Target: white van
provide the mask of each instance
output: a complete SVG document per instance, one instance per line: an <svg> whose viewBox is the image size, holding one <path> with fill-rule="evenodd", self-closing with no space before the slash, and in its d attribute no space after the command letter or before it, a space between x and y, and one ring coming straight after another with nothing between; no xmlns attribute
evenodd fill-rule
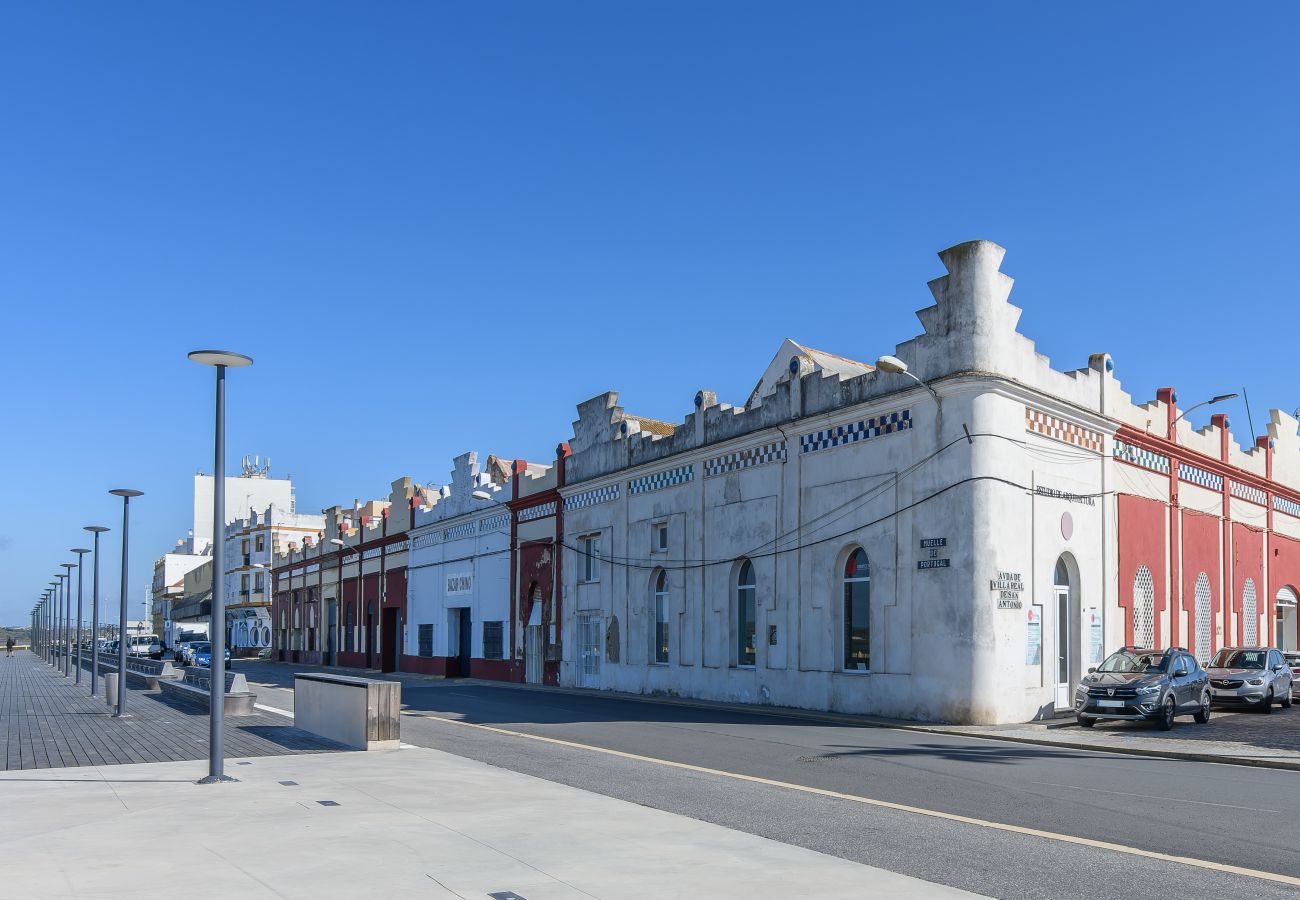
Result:
<svg viewBox="0 0 1300 900"><path fill-rule="evenodd" d="M162 650L160 638L154 634L138 635L129 636L127 640L127 655L160 659L162 654Z"/></svg>

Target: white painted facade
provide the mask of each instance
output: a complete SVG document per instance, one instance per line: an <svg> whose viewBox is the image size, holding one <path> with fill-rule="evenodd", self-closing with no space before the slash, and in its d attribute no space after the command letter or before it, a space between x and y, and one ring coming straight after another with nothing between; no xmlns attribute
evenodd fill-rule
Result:
<svg viewBox="0 0 1300 900"><path fill-rule="evenodd" d="M1068 709L1081 672L1124 643L1134 585L1118 583L1117 493L1215 510L1223 495L1186 482L1170 499L1170 481L1116 458L1122 426L1163 436L1166 404L1135 406L1121 388L1108 355L1095 353L1083 370L1058 372L1016 328L1021 311L1007 302L1013 281L999 270L1004 250L977 240L939 254L949 273L929 283L936 303L917 312L925 331L891 350L935 393L907 377L786 342L744 408L719 403L710 391L699 391L694 410L669 434L644 428L609 392L579 405L564 481L563 642L561 684L950 722L997 723L1025 721ZM1268 444L1278 443L1272 478L1300 489L1300 456L1294 419L1273 411ZM1193 430L1185 421L1174 432L1177 443L1219 459L1220 428ZM1178 601L1162 612L1166 634L1190 635L1195 626L1172 579L1162 587ZM1263 475L1266 450L1231 445L1225 464ZM753 664L741 639L750 617L741 573L753 571ZM860 548L869 564L869 603L863 603L861 569L845 570ZM1300 507L1295 518L1266 516L1278 533L1300 532ZM865 613L846 623L846 589ZM868 360L891 348L860 347ZM1260 520L1255 506L1238 514Z"/></svg>

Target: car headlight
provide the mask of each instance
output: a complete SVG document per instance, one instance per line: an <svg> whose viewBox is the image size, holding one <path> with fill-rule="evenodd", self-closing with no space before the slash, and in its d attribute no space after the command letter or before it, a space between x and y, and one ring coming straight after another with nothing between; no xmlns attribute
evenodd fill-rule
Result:
<svg viewBox="0 0 1300 900"><path fill-rule="evenodd" d="M1249 679L1248 684L1255 686L1261 686L1264 682L1262 678Z"/></svg>
<svg viewBox="0 0 1300 900"><path fill-rule="evenodd" d="M1148 685L1137 688L1137 694L1149 694L1158 692L1160 689L1160 685Z"/></svg>

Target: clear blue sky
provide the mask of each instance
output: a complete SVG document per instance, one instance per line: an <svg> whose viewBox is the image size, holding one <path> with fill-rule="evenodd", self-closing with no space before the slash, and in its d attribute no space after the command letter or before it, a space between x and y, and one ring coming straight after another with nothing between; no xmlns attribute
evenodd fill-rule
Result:
<svg viewBox="0 0 1300 900"><path fill-rule="evenodd" d="M120 505L104 491L123 484L148 492L134 509L131 615L137 615L153 561L188 527L192 473L211 469L211 373L184 360L192 347L230 347L257 359L230 379L229 459L260 452L296 478L300 509L384 495L393 477L447 481L452 456L467 449L546 461L569 432L576 403L612 387L639 414L680 420L701 386L740 404L783 337L867 361L915 334L941 247L979 237L1004 244L1024 330L1061 369L1085 365L1089 352L1113 352L1124 386L1140 400L1173 383L1185 400L1248 387L1259 429L1270 406L1300 406L1295 373L1298 121L1297 9L1202 4L951 4L611 2L136 4L6 4L0 23L0 304L4 310L3 417L4 524L0 528L0 622L19 622L89 522L113 525L103 578L114 586ZM1229 408L1238 437L1247 441L1245 408Z"/></svg>

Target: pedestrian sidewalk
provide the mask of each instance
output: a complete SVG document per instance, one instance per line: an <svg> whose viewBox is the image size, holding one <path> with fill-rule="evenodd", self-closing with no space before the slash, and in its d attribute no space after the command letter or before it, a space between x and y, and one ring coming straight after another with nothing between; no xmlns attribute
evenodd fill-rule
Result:
<svg viewBox="0 0 1300 900"><path fill-rule="evenodd" d="M227 763L238 783L201 786L193 783L207 771L203 763L174 762L0 773L7 815L0 819L0 856L8 860L3 893L8 900L47 900L52 897L105 898L301 898L307 900L366 897L616 898L969 897L965 892L427 749L405 748L398 751L264 757Z"/></svg>

